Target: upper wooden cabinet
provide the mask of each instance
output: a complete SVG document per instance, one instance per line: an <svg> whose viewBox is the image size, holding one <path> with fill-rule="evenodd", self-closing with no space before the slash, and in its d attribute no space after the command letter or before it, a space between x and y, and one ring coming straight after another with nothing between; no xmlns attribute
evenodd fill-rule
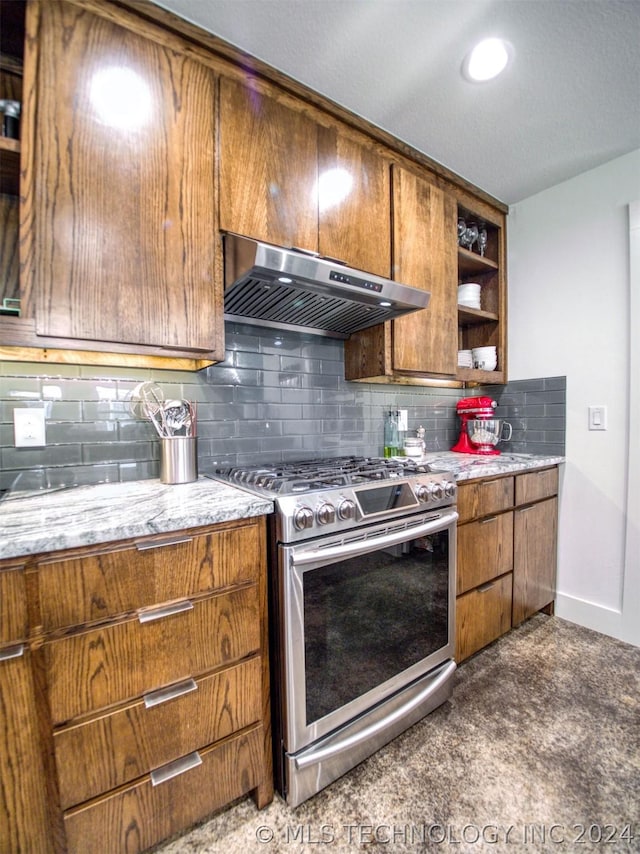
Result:
<svg viewBox="0 0 640 854"><path fill-rule="evenodd" d="M431 182L404 168L393 166L393 278L401 282L430 292L431 298L427 308L373 329L357 333L345 343L345 374L347 379L363 379L410 382L413 376L434 375L454 379L456 374L457 354L456 257L455 228L457 209L454 197Z"/></svg>
<svg viewBox="0 0 640 854"><path fill-rule="evenodd" d="M217 240L215 170L216 73L179 39L119 8L92 0L62 0L56 3L34 2L27 6L21 150L20 279L21 316L0 318L0 343L14 346L15 352L2 351L3 357L110 364L196 368L224 357L220 254Z"/></svg>
<svg viewBox="0 0 640 854"><path fill-rule="evenodd" d="M319 251L321 255L336 258L355 268L386 277L391 275L390 165L372 146L366 147L362 142L335 126L319 126L319 140L318 201L319 231Z"/></svg>
<svg viewBox="0 0 640 854"><path fill-rule="evenodd" d="M216 312L214 293L215 230L214 159L215 76L207 66L112 21L64 2L41 4L37 98L34 210L37 296L36 327L39 335L140 344L207 352L213 349Z"/></svg>
<svg viewBox="0 0 640 854"><path fill-rule="evenodd" d="M220 86L220 229L285 247L292 246L337 259L353 267L385 276L390 274L390 198L389 163L373 148L335 124L320 124L314 113L300 103L282 97L251 80L245 82L222 77Z"/></svg>
<svg viewBox="0 0 640 854"><path fill-rule="evenodd" d="M314 252L318 250L317 187L317 136L315 123L305 114L265 94L261 88L222 77L220 86L220 229L283 246L296 246Z"/></svg>

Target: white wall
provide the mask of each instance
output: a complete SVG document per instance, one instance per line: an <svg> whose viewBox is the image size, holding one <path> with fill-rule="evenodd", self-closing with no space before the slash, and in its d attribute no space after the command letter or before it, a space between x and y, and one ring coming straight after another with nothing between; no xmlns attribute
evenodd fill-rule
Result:
<svg viewBox="0 0 640 854"><path fill-rule="evenodd" d="M640 558L626 553L629 455L630 371L630 251L629 204L640 198L640 149L514 205L509 215L509 380L546 376L567 375L567 444L560 505L558 591L556 610L557 615L634 643L640 643L622 612L640 611L640 601L624 601L624 587L635 600L640 586ZM598 433L587 429L587 407L594 404L608 407L608 430ZM637 443L638 423L634 424L631 440ZM633 488L637 488L639 473L634 472ZM640 332L636 317L635 334Z"/></svg>

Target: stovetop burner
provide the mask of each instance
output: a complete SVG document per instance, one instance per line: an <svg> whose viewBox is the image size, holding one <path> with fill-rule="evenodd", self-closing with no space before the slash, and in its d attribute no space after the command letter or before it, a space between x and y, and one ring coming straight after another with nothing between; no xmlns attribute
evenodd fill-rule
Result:
<svg viewBox="0 0 640 854"><path fill-rule="evenodd" d="M351 456L326 459L305 460L288 463L281 463L270 468L260 467L245 467L239 466L215 469L214 475L236 483L250 487L256 487L280 495L296 494L405 477L414 474L427 472L429 468L412 460L360 457Z"/></svg>

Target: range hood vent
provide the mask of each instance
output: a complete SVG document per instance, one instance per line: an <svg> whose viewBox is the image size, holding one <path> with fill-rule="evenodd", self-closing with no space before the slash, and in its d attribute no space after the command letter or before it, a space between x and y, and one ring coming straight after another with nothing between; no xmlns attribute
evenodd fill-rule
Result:
<svg viewBox="0 0 640 854"><path fill-rule="evenodd" d="M224 234L225 293L224 297L225 319L273 328L293 330L343 339L360 330L426 307L430 296L427 292L347 267L336 261L297 250L281 248L232 234Z"/></svg>

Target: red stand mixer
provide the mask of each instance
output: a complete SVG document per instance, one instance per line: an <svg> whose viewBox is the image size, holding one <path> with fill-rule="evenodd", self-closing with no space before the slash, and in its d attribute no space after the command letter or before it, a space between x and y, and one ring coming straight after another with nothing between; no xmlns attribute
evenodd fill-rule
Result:
<svg viewBox="0 0 640 854"><path fill-rule="evenodd" d="M512 431L511 425L499 419L493 417L497 402L488 397L473 397L459 400L457 404L457 412L461 419L461 431L457 443L450 449L454 452L485 455L497 455L501 453L495 446L501 440L510 440ZM508 435L502 436L504 426L508 428Z"/></svg>

